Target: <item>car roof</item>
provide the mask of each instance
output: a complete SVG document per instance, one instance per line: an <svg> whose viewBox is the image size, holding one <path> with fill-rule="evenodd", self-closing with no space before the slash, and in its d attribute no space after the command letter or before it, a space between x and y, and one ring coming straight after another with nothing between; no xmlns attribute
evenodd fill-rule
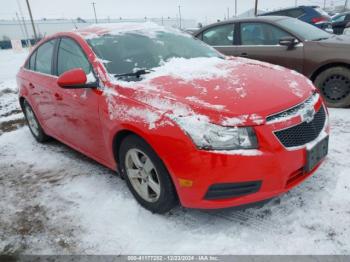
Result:
<svg viewBox="0 0 350 262"><path fill-rule="evenodd" d="M342 12L335 15L334 16L334 17L339 16L350 14L350 11L345 11L347 12Z"/></svg>
<svg viewBox="0 0 350 262"><path fill-rule="evenodd" d="M125 32L137 31L141 31L148 32L158 30L166 30L166 28L155 23L151 22L122 22L118 23L95 24L94 24L84 28L79 29L75 29L73 32L83 36L87 37L90 35L100 36L106 34L110 33L117 34Z"/></svg>
<svg viewBox="0 0 350 262"><path fill-rule="evenodd" d="M258 15L261 15L273 13L283 11L295 9L300 8L319 8L319 6L315 5L298 5L300 6L286 8L278 9L271 11L260 14Z"/></svg>

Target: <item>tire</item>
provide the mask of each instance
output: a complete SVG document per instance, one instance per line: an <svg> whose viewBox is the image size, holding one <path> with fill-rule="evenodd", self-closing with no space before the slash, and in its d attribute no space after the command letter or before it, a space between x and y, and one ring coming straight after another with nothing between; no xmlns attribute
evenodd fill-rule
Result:
<svg viewBox="0 0 350 262"><path fill-rule="evenodd" d="M315 78L315 84L319 89L328 107L342 108L350 106L350 69L343 67L333 67L324 71Z"/></svg>
<svg viewBox="0 0 350 262"><path fill-rule="evenodd" d="M26 120L28 126L31 132L34 137L38 142L43 143L49 140L51 138L50 137L46 135L44 131L36 117L34 112L32 108L26 100L24 100L23 105L23 110Z"/></svg>
<svg viewBox="0 0 350 262"><path fill-rule="evenodd" d="M162 161L151 147L141 138L135 135L129 135L121 143L119 151L119 160L120 172L125 179L128 187L131 192L140 205L152 212L162 214L168 212L178 204L177 194L169 173Z"/></svg>

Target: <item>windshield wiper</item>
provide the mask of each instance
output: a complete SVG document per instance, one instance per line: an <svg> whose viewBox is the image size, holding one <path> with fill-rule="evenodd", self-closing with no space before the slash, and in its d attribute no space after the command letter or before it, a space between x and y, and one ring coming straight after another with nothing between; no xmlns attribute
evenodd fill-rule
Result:
<svg viewBox="0 0 350 262"><path fill-rule="evenodd" d="M115 74L114 76L118 78L127 77L133 77L140 78L141 75L143 75L151 73L151 70L145 69L140 69L133 72L121 74Z"/></svg>

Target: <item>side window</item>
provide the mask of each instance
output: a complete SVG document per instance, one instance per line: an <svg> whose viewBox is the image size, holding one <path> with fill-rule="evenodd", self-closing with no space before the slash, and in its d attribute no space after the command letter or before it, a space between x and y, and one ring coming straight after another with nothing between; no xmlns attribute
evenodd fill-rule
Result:
<svg viewBox="0 0 350 262"><path fill-rule="evenodd" d="M269 14L269 15L274 16L288 16L287 13L287 11L285 10L279 10L281 11L277 11Z"/></svg>
<svg viewBox="0 0 350 262"><path fill-rule="evenodd" d="M30 70L35 71L35 64L36 52L34 52L27 61L26 65L25 66L26 69Z"/></svg>
<svg viewBox="0 0 350 262"><path fill-rule="evenodd" d="M35 71L35 64L36 56L37 52L34 52L30 58L29 63L29 67L28 69Z"/></svg>
<svg viewBox="0 0 350 262"><path fill-rule="evenodd" d="M72 69L77 68L82 68L87 75L91 70L91 67L89 62L84 53L80 47L74 40L67 38L62 38L59 45L57 63L57 70L58 75L60 75L65 72Z"/></svg>
<svg viewBox="0 0 350 262"><path fill-rule="evenodd" d="M217 26L213 28L206 30L203 34L203 41L208 44L212 46L228 46L233 45L234 35L234 26L233 24L229 24L227 25Z"/></svg>
<svg viewBox="0 0 350 262"><path fill-rule="evenodd" d="M241 45L279 45L279 40L283 37L291 36L291 35L280 29L272 25L264 23L241 23Z"/></svg>
<svg viewBox="0 0 350 262"><path fill-rule="evenodd" d="M343 16L339 16L334 19L333 18L333 22L341 22L345 20L345 15L341 15Z"/></svg>
<svg viewBox="0 0 350 262"><path fill-rule="evenodd" d="M344 20L346 21L350 21L350 14L347 14Z"/></svg>
<svg viewBox="0 0 350 262"><path fill-rule="evenodd" d="M286 15L290 17L297 18L302 16L303 14L304 16L304 12L301 8L297 8L295 9L291 9L286 12L287 13Z"/></svg>
<svg viewBox="0 0 350 262"><path fill-rule="evenodd" d="M36 54L35 71L47 74L51 74L52 60L53 52L56 39L55 40L51 40L41 45L36 52Z"/></svg>

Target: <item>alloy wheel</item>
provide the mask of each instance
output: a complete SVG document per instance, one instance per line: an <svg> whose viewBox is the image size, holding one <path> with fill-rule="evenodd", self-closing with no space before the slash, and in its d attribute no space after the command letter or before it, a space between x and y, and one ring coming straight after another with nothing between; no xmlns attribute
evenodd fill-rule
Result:
<svg viewBox="0 0 350 262"><path fill-rule="evenodd" d="M130 149L126 155L125 161L126 173L129 179L132 186L139 195L141 197L148 202L155 202L159 199L161 191L160 179L156 169L151 159L145 153L138 149Z"/></svg>
<svg viewBox="0 0 350 262"><path fill-rule="evenodd" d="M25 108L25 112L26 118L28 122L29 127L35 136L39 137L39 125L33 111L32 110L29 105L26 105Z"/></svg>

